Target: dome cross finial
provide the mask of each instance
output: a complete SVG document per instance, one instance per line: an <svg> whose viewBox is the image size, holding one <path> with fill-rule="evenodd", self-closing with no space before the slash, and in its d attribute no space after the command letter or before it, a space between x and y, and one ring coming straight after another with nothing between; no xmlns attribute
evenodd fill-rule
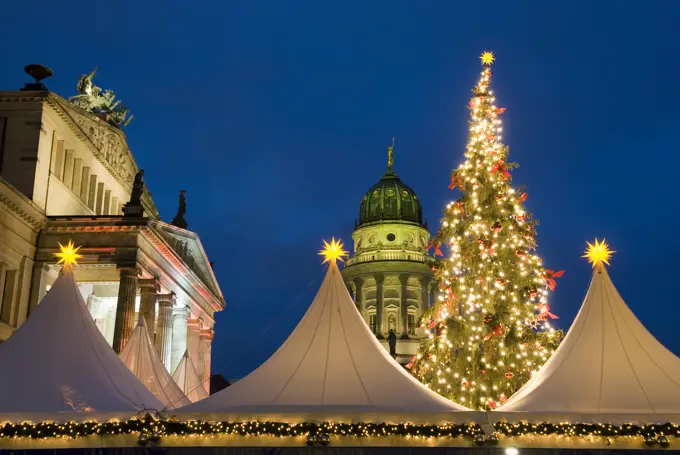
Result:
<svg viewBox="0 0 680 455"><path fill-rule="evenodd" d="M388 147L388 174L389 174L393 173L394 155L394 151L395 139L393 136L392 140L392 144Z"/></svg>

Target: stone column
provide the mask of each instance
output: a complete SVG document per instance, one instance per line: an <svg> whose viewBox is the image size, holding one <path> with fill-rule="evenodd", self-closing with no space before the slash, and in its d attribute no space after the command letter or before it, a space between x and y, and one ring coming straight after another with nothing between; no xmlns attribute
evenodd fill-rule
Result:
<svg viewBox="0 0 680 455"><path fill-rule="evenodd" d="M124 347L134 329L135 304L137 289L137 270L133 267L124 267L119 269L120 279L113 340L113 348L116 353L120 353Z"/></svg>
<svg viewBox="0 0 680 455"><path fill-rule="evenodd" d="M409 339L408 330L408 309L407 288L408 280L409 276L404 274L399 276L401 285L400 292L400 305L402 320L402 328L401 339Z"/></svg>
<svg viewBox="0 0 680 455"><path fill-rule="evenodd" d="M346 287L349 294L352 299L354 299L353 291L354 283L353 285L354 281L352 280L351 280L346 283Z"/></svg>
<svg viewBox="0 0 680 455"><path fill-rule="evenodd" d="M156 304L158 288L158 284L155 278L149 279L138 279L138 282L140 290L140 315L144 317L148 332L153 342L155 330L156 308Z"/></svg>
<svg viewBox="0 0 680 455"><path fill-rule="evenodd" d="M383 331L383 326L384 300L383 291L384 275L380 274L376 274L374 277L376 282L376 323L377 331L376 336L381 339L384 338Z"/></svg>
<svg viewBox="0 0 680 455"><path fill-rule="evenodd" d="M200 330L200 355L198 372L201 377L202 383L207 391L209 391L210 387L209 383L211 374L211 344L214 337L214 332L212 328Z"/></svg>
<svg viewBox="0 0 680 455"><path fill-rule="evenodd" d="M421 293L420 312L419 317L428 309L429 305L429 280L425 277L420 278L421 288Z"/></svg>
<svg viewBox="0 0 680 455"><path fill-rule="evenodd" d="M363 280L360 278L355 278L354 283L355 281L355 303L362 317L367 320L366 316L365 303L363 296L362 288L363 284Z"/></svg>
<svg viewBox="0 0 680 455"><path fill-rule="evenodd" d="M92 312L92 308L93 302L96 297L95 293L94 286L92 287L92 291L88 296L86 302L87 307L90 312Z"/></svg>
<svg viewBox="0 0 680 455"><path fill-rule="evenodd" d="M198 367L198 363L200 359L200 319L191 317L187 321L187 349L193 363ZM201 374L201 371L198 371L199 375Z"/></svg>
<svg viewBox="0 0 680 455"><path fill-rule="evenodd" d="M173 308L173 322L171 350L171 369L173 373L187 349L187 329L188 309L185 304L177 308Z"/></svg>
<svg viewBox="0 0 680 455"><path fill-rule="evenodd" d="M171 368L172 342L173 316L173 308L175 297L175 293L157 294L158 304L158 320L156 325L155 344L161 359L166 368L169 372Z"/></svg>

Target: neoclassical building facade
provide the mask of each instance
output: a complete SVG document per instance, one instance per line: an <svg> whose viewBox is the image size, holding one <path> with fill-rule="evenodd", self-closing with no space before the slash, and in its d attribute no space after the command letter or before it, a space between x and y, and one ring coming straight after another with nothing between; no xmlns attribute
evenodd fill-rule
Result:
<svg viewBox="0 0 680 455"><path fill-rule="evenodd" d="M53 254L69 240L80 246L83 257L74 273L95 322L114 349L119 352L127 341L140 315L144 316L166 368L172 373L187 349L202 380L209 381L214 321L214 314L225 307L225 301L198 235L182 227L161 221L150 194L142 184L142 175L127 144L122 123L105 113L91 111L50 91L38 80L17 91L0 91L0 342L8 338L30 315L55 280L59 269Z"/></svg>
<svg viewBox="0 0 680 455"><path fill-rule="evenodd" d="M423 312L428 308L437 290L429 266L428 246L430 235L423 220L421 204L415 192L393 172L393 148L389 147L388 170L377 183L370 188L361 200L358 220L353 231L353 252L342 272L344 280L360 312L371 330L388 350L387 340L390 330L394 331L397 337L396 349L397 361L405 365L416 352L422 338L427 334L418 324Z"/></svg>

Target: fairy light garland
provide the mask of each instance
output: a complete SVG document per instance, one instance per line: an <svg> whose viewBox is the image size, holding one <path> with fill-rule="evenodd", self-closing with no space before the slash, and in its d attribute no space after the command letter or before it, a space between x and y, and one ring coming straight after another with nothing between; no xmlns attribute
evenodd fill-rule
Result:
<svg viewBox="0 0 680 455"><path fill-rule="evenodd" d="M322 443L327 443L330 437L382 438L395 436L409 439L468 438L477 444L494 443L503 437L548 436L576 438L591 437L621 437L640 438L647 444L670 444L669 438L680 438L680 426L670 423L638 426L631 424L618 425L604 424L542 423L514 423L500 422L493 425L496 433L485 435L481 427L475 424L424 425L372 423L336 423L332 422L318 423L251 422L160 421L152 419L134 420L123 422L71 422L59 424L50 422L7 424L0 426L0 439L31 439L35 440L58 439L76 439L91 436L142 435L146 438L160 440L169 436L192 437L238 436L249 437L316 437Z"/></svg>
<svg viewBox="0 0 680 455"><path fill-rule="evenodd" d="M90 436L133 434L156 435L161 438L165 436L215 436L222 435L292 437L322 434L337 436L364 437L376 437L399 436L414 438L473 437L484 432L475 424L427 425L372 423L301 423L293 424L281 422L230 422L180 421L130 420L125 422L71 422L60 424L50 422L7 424L0 426L0 438L19 438L42 439L59 438L74 439Z"/></svg>

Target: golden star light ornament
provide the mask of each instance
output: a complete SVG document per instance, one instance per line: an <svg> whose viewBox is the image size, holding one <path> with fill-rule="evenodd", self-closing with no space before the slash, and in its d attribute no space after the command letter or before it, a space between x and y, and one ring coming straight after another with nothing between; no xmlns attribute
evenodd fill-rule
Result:
<svg viewBox="0 0 680 455"><path fill-rule="evenodd" d="M62 264L66 267L73 265L77 265L77 260L83 257L82 255L78 254L78 252L81 247L75 247L74 243L70 239L68 243L65 247L59 242L60 252L58 253L54 253L55 257L59 258L58 264Z"/></svg>
<svg viewBox="0 0 680 455"><path fill-rule="evenodd" d="M484 51L480 57L481 61L483 65L490 66L495 60L495 58L493 52L488 51Z"/></svg>
<svg viewBox="0 0 680 455"><path fill-rule="evenodd" d="M343 249L344 245L340 240L336 241L333 236L331 243L324 240L324 248L318 254L324 257L323 263L334 261L332 262L335 263L337 259L344 263L343 257L348 256L348 252Z"/></svg>
<svg viewBox="0 0 680 455"><path fill-rule="evenodd" d="M582 257L587 258L594 268L599 264L605 264L610 265L609 260L611 256L615 251L610 250L608 245L605 238L600 243L596 238L594 244L587 242L588 247Z"/></svg>

